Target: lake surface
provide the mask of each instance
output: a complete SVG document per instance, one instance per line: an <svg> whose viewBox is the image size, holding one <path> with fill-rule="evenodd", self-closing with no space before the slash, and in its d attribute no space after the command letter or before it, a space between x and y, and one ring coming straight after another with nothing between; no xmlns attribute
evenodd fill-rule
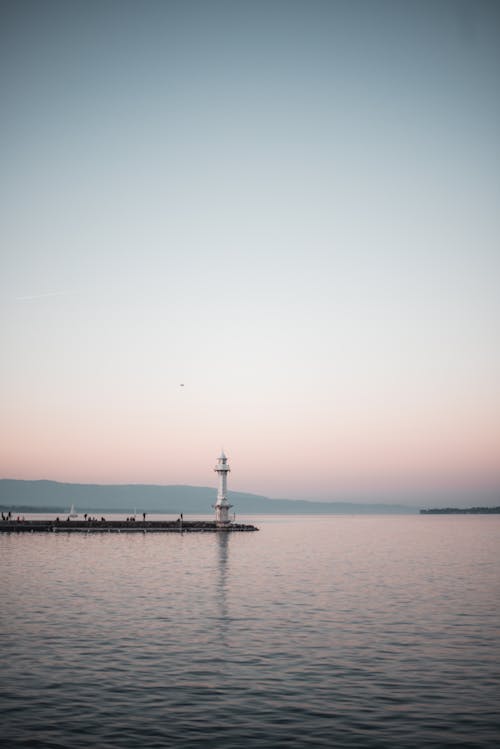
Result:
<svg viewBox="0 0 500 749"><path fill-rule="evenodd" d="M340 516L241 518L260 526L260 533L218 534L12 534L0 536L1 643L0 704L3 740L8 747L100 748L211 747L495 747L500 737L500 517L490 516Z"/></svg>

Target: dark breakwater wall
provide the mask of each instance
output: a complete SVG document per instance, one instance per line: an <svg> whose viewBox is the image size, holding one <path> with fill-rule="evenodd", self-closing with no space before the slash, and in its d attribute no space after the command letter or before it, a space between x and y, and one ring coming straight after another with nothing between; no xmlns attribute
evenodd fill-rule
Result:
<svg viewBox="0 0 500 749"><path fill-rule="evenodd" d="M139 521L105 520L24 520L13 519L9 521L0 521L0 532L14 533L51 532L187 532L235 532L256 531L259 529L252 525L233 523L223 527L218 527L214 521Z"/></svg>

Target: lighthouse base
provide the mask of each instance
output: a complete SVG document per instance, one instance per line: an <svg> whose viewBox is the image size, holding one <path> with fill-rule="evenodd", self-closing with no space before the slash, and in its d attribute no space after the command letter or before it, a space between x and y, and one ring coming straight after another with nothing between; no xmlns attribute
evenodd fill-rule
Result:
<svg viewBox="0 0 500 749"><path fill-rule="evenodd" d="M224 527L230 525L231 523L229 516L229 511L232 507L232 505L225 503L217 503L212 507L215 511L215 522L217 527Z"/></svg>
<svg viewBox="0 0 500 749"><path fill-rule="evenodd" d="M219 520L221 521L217 520L215 522L216 527L225 529L230 528L232 524L230 520L225 521Z"/></svg>

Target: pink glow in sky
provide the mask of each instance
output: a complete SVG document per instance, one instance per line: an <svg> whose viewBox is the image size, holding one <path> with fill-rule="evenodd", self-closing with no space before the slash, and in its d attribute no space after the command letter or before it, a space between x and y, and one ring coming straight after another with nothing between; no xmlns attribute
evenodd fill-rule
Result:
<svg viewBox="0 0 500 749"><path fill-rule="evenodd" d="M276 497L333 499L465 490L472 496L500 485L500 264L499 13L494 4L471 4L467 18L453 4L329 4L273 3L201 4L185 10L182 4L87 4L62 6L51 2L19 9L16 3L3 3L1 95L5 106L0 189L2 198L0 297L0 476L86 482L214 485L212 466L222 445L232 462L231 489Z"/></svg>

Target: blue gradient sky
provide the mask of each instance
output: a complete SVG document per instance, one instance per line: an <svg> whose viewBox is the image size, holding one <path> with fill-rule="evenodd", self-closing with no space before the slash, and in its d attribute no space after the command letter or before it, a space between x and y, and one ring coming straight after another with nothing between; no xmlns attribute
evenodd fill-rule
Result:
<svg viewBox="0 0 500 749"><path fill-rule="evenodd" d="M3 2L0 7L1 181L1 312L0 473L6 477L77 481L215 484L211 468L222 444L232 460L231 488L279 497L318 498L433 495L446 489L475 495L500 485L500 134L500 8L495 2L150 2Z"/></svg>

